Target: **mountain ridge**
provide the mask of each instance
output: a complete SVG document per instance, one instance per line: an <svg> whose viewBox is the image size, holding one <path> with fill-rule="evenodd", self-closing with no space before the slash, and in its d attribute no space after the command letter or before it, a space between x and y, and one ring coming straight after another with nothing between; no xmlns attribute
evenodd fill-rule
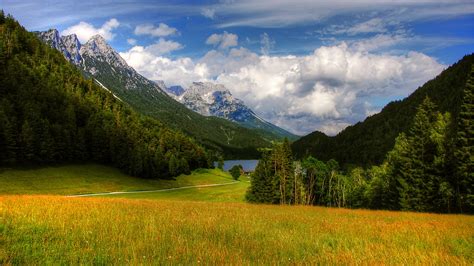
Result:
<svg viewBox="0 0 474 266"><path fill-rule="evenodd" d="M464 87L474 61L474 53L465 56L456 63L446 69L437 76L418 88L408 96L402 100L390 102L378 113L368 117L363 121L347 127L335 136L331 137L319 132L314 132L302 137L291 145L296 156L300 158L310 155L322 160L336 159L340 163L366 166L382 163L388 151L392 149L399 133L409 130L417 108L426 96L430 97L441 112L450 112L453 118L452 126L455 126Z"/></svg>
<svg viewBox="0 0 474 266"><path fill-rule="evenodd" d="M43 42L35 35L27 31L11 17L4 18L1 11L0 14L0 83L0 166L30 166L73 163L95 162L116 167L133 176L147 178L168 178L190 173L193 169L210 167L211 160L204 148L195 141L178 130L174 130L157 120L138 113L127 104L117 100L113 96L90 79L86 79L80 69L71 64L64 56L70 54L54 32L50 32L52 48ZM8 50L1 49L6 43L10 44ZM74 35L70 44L74 45Z"/></svg>
<svg viewBox="0 0 474 266"><path fill-rule="evenodd" d="M183 103L187 108L205 116L213 116L223 118L249 128L266 130L287 137L293 141L297 136L285 130L266 121L253 112L242 100L235 98L229 90L222 84L210 82L194 82L186 89L180 86L169 90L162 81L161 84L165 92L179 102Z"/></svg>
<svg viewBox="0 0 474 266"><path fill-rule="evenodd" d="M190 110L180 103L173 99L156 83L145 78L128 65L112 47L101 37L95 36L79 48L65 45L63 39L56 30L52 29L44 33L36 32L37 36L52 47L62 52L66 59L80 69L86 77L91 78L108 90L116 97L124 101L136 110L141 113L154 118L174 129L180 130L189 136L193 137L202 145L224 155L227 158L255 158L259 156L258 148L269 147L272 141L284 138L274 133L259 129L249 129L227 120L215 117L204 117ZM81 60L75 60L69 55L77 53L78 49Z"/></svg>

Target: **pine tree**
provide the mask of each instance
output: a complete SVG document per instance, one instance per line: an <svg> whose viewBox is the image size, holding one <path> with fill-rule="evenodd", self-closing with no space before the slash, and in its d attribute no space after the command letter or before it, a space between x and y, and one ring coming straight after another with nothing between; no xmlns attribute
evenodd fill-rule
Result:
<svg viewBox="0 0 474 266"><path fill-rule="evenodd" d="M21 133L20 137L22 149L22 155L25 160L31 162L35 162L37 159L36 155L37 151L35 147L35 134L28 120L25 120L23 124L21 129Z"/></svg>
<svg viewBox="0 0 474 266"><path fill-rule="evenodd" d="M183 157L182 159L181 157L179 164L180 172L185 174L188 175L191 173L190 170L189 165L187 160Z"/></svg>
<svg viewBox="0 0 474 266"><path fill-rule="evenodd" d="M456 160L455 163L456 168L455 173L456 178L455 182L456 192L456 203L460 212L474 212L474 66L473 66L468 80L463 93L463 99L460 112L458 118L456 141L456 146L454 155Z"/></svg>
<svg viewBox="0 0 474 266"><path fill-rule="evenodd" d="M452 179L451 158L452 143L451 130L451 116L449 112L444 114L438 113L436 120L432 126L430 139L435 148L434 151L433 162L432 162L430 175L434 184L434 190L430 196L429 200L431 201L433 208L430 210L440 212L451 212L451 206L454 201L454 190L452 185L450 182Z"/></svg>
<svg viewBox="0 0 474 266"><path fill-rule="evenodd" d="M174 154L172 154L169 160L169 172L171 176L177 176L179 173L179 162L177 158L176 158Z"/></svg>
<svg viewBox="0 0 474 266"><path fill-rule="evenodd" d="M398 204L389 202L390 208L419 211L449 211L452 194L450 189L449 176L448 158L450 142L449 134L450 122L451 121L449 113L441 114L437 111L435 106L427 96L419 107L414 118L413 124L406 137L403 133L398 137L394 148L388 155L388 161L391 173L389 176L389 187L387 193L394 198L398 198Z"/></svg>
<svg viewBox="0 0 474 266"><path fill-rule="evenodd" d="M219 156L218 158L217 167L218 169L223 170L224 168L224 160L222 156Z"/></svg>
<svg viewBox="0 0 474 266"><path fill-rule="evenodd" d="M3 24L5 21L5 15L3 10L0 10L0 24Z"/></svg>
<svg viewBox="0 0 474 266"><path fill-rule="evenodd" d="M271 158L271 151L267 150L262 150L262 156L258 163L254 172L251 177L251 183L246 195L246 199L250 202L261 203L278 203L279 201L275 196L276 191L277 187L275 186L273 181L275 173L273 169L273 164Z"/></svg>

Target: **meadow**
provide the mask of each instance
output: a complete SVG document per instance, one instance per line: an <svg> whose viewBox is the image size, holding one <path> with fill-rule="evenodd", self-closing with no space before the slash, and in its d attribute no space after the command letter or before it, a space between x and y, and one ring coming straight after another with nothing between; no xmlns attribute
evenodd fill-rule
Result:
<svg viewBox="0 0 474 266"><path fill-rule="evenodd" d="M227 183L232 181L232 177L226 172L221 171L217 169L200 169L193 171L191 175L183 175L171 180L146 179L129 176L114 168L96 164L83 164L81 165L65 165L35 168L18 168L0 169L0 194L31 194L66 195L121 191L134 191L163 189L187 186Z"/></svg>
<svg viewBox="0 0 474 266"><path fill-rule="evenodd" d="M241 177L242 182L215 187L197 188L148 193L111 195L106 197L92 197L70 198L63 195L90 192L156 189L189 185L227 183L232 180L229 174L218 170L199 170L188 176L181 176L174 180L161 181L136 179L99 165L88 165L83 168L79 166L66 166L35 169L7 169L0 172L0 181L9 187L1 187L0 204L0 265L97 264L186 264L251 264L439 264L470 265L474 264L474 217L465 215L446 215L404 212L357 210L303 206L254 205L243 202L249 179ZM42 193L51 195L19 195Z"/></svg>
<svg viewBox="0 0 474 266"><path fill-rule="evenodd" d="M190 264L291 264L295 263L364 264L437 264L470 265L474 262L474 216L445 215L324 208L320 207L254 205L242 203L216 203L185 201L88 198L68 198L56 196L1 196L0 201L0 264Z"/></svg>

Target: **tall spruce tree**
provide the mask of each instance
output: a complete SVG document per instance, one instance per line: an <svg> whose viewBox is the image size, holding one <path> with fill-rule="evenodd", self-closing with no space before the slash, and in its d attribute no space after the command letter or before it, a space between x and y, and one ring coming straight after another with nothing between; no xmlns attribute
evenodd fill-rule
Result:
<svg viewBox="0 0 474 266"><path fill-rule="evenodd" d="M443 114L436 111L436 107L427 96L420 106L419 106L412 125L406 137L403 133L398 137L393 151L388 154L388 161L391 171L389 178L389 189L387 193L398 199L398 203L391 203L391 208L398 209L420 211L442 211L449 210L449 206L452 201L452 186L449 182L447 162L447 150L449 150L449 139L450 117L449 113Z"/></svg>
<svg viewBox="0 0 474 266"><path fill-rule="evenodd" d="M277 187L275 186L274 179L275 172L274 171L271 150L262 150L262 156L258 163L254 172L251 176L251 183L249 188L246 194L247 201L257 203L278 203L278 201L275 201L275 196Z"/></svg>
<svg viewBox="0 0 474 266"><path fill-rule="evenodd" d="M474 66L473 66L468 80L463 93L463 99L460 112L458 118L456 141L456 146L454 155L456 168L455 173L456 178L455 182L456 190L456 197L457 205L460 211L474 212Z"/></svg>

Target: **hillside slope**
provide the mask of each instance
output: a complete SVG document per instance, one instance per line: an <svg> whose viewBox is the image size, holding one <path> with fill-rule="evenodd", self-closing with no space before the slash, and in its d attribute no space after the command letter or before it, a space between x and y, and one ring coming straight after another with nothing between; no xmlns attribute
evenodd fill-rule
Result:
<svg viewBox="0 0 474 266"><path fill-rule="evenodd" d="M121 57L100 35L96 35L83 45L74 45L78 41L70 41L78 38L74 35L60 37L57 30L52 29L46 32L35 32L43 41L62 52L66 59L83 71L85 75L94 79L105 89L112 92L116 97L129 104L139 112L157 119L166 125L182 131L195 139L201 144L211 149L219 151L229 158L253 158L258 156L257 148L269 146L271 141L282 138L280 135L260 129L249 129L221 118L213 117L206 117L190 110L167 95L157 83L149 80L139 74L124 61ZM73 57L72 54L79 54L80 58Z"/></svg>
<svg viewBox="0 0 474 266"><path fill-rule="evenodd" d="M381 112L369 117L364 121L348 127L334 137L329 137L320 132L314 132L293 143L292 148L298 158L310 155L323 160L335 159L341 163L363 165L378 164L383 161L387 152L393 148L394 142L399 133L407 131L411 125L416 109L426 96L430 97L442 112L450 112L455 120L459 112L459 107L461 102L462 92L474 61L474 54L466 56L433 79L419 88L406 98L400 101L394 101L385 106ZM456 121L452 124L456 126Z"/></svg>
<svg viewBox="0 0 474 266"><path fill-rule="evenodd" d="M150 178L166 178L184 173L189 173L192 169L209 166L209 161L204 149L188 137L177 131L172 130L155 120L136 113L127 105L118 100L109 92L96 85L90 80L86 80L74 66L68 63L60 53L41 42L35 35L27 31L11 17L5 18L0 11L0 165L29 164L47 164L92 161L115 166L132 175Z"/></svg>
<svg viewBox="0 0 474 266"><path fill-rule="evenodd" d="M165 92L176 100L183 104L188 108L204 116L213 116L222 118L236 123L250 129L260 129L274 134L281 137L286 137L291 140L297 140L297 136L283 129L264 120L257 115L241 100L234 97L231 93L224 85L207 82L195 82L189 87L185 89L179 86L167 88L162 81L160 87L164 88Z"/></svg>

